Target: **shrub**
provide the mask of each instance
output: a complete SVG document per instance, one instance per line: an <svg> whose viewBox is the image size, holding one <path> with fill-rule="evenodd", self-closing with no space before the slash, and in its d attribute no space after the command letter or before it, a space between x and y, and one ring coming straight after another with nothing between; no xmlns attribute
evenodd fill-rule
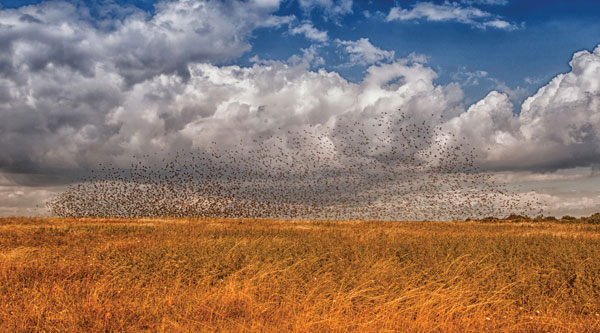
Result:
<svg viewBox="0 0 600 333"><path fill-rule="evenodd" d="M482 218L481 221L484 222L498 222L501 220L495 217L490 216L488 217Z"/></svg>
<svg viewBox="0 0 600 333"><path fill-rule="evenodd" d="M554 222L559 220L556 217L552 216L546 216L541 215L537 216L531 221L536 222Z"/></svg>
<svg viewBox="0 0 600 333"><path fill-rule="evenodd" d="M572 216L566 215L561 218L561 221L566 222L573 222L578 220L577 218Z"/></svg>
<svg viewBox="0 0 600 333"><path fill-rule="evenodd" d="M586 223L595 224L600 224L600 213L596 213L584 219Z"/></svg>
<svg viewBox="0 0 600 333"><path fill-rule="evenodd" d="M532 219L530 217L522 215L514 214L512 214L505 218L504 219L504 220L514 222L530 222Z"/></svg>

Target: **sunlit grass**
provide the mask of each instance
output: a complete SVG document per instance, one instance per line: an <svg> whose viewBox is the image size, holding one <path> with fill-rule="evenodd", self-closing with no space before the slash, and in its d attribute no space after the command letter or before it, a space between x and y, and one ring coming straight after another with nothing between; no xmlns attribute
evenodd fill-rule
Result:
<svg viewBox="0 0 600 333"><path fill-rule="evenodd" d="M459 331L503 330L510 331L600 331L600 225L576 223L386 222L353 221L197 220L119 220L19 219L0 219L0 331L277 331L422 331L426 330Z"/></svg>

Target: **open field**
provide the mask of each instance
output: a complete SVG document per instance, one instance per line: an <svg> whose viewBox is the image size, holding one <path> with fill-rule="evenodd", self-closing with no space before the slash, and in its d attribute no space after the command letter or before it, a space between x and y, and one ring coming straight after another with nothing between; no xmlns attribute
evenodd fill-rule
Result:
<svg viewBox="0 0 600 333"><path fill-rule="evenodd" d="M578 223L388 222L351 221L347 222L256 220L131 220L2 218L0 222L0 331L392 331L570 331L575 332L600 331L600 225Z"/></svg>

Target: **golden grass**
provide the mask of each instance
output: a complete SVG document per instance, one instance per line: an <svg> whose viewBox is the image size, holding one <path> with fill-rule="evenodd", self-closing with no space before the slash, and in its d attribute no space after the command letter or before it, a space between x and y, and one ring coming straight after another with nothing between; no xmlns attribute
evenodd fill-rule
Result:
<svg viewBox="0 0 600 333"><path fill-rule="evenodd" d="M547 223L416 222L227 220L129 220L0 218L0 331L237 331L473 331L558 331L571 332L600 331L600 225Z"/></svg>

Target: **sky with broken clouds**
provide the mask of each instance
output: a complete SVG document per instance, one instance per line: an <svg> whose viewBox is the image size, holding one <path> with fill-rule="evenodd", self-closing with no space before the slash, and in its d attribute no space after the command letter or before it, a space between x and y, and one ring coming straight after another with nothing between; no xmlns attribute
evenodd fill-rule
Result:
<svg viewBox="0 0 600 333"><path fill-rule="evenodd" d="M459 0L455 1L262 0L74 0L68 1L0 0L0 215L44 215L44 201L101 163L123 163L131 156L162 150L200 149L214 139L238 141L309 125L331 125L345 115L366 119L376 113L403 110L408 113L444 115L443 129L465 138L478 152L477 164L549 203L550 214L587 215L600 209L600 1Z"/></svg>

